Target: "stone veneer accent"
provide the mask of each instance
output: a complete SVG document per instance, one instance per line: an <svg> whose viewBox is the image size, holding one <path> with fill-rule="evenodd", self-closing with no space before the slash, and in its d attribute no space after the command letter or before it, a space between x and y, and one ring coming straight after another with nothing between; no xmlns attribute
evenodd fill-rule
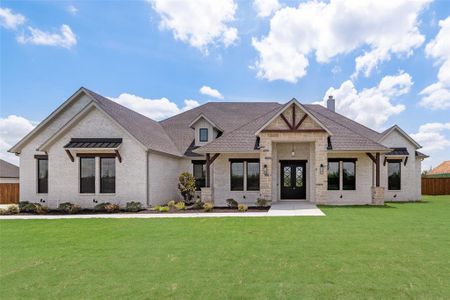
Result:
<svg viewBox="0 0 450 300"><path fill-rule="evenodd" d="M212 188L208 187L202 187L201 190L201 201L205 203L206 202L208 202L213 203L212 190Z"/></svg>
<svg viewBox="0 0 450 300"><path fill-rule="evenodd" d="M372 204L375 205L384 205L384 192L385 188L383 187L373 187L371 188L372 194Z"/></svg>

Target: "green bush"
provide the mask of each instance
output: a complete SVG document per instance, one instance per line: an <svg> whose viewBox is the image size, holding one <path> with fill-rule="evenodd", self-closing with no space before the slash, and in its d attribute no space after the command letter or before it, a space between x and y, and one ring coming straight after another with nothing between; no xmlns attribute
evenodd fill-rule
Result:
<svg viewBox="0 0 450 300"><path fill-rule="evenodd" d="M160 206L159 208L159 212L169 212L169 207L167 206Z"/></svg>
<svg viewBox="0 0 450 300"><path fill-rule="evenodd" d="M149 209L149 210L154 211L159 211L159 210L161 206L159 205L155 205L157 206L154 206L150 208Z"/></svg>
<svg viewBox="0 0 450 300"><path fill-rule="evenodd" d="M109 202L104 202L106 203L99 203L94 206L94 211L99 212L106 212L106 206L110 204Z"/></svg>
<svg viewBox="0 0 450 300"><path fill-rule="evenodd" d="M43 214L47 213L47 208L43 206L39 203L31 203L27 201L26 201L19 203L19 211L21 212L37 214Z"/></svg>
<svg viewBox="0 0 450 300"><path fill-rule="evenodd" d="M167 206L170 207L175 207L176 201L174 200L172 200L168 202Z"/></svg>
<svg viewBox="0 0 450 300"><path fill-rule="evenodd" d="M20 202L19 203L19 208L20 212L27 212L29 211L26 211L26 207L31 203L28 201L22 201Z"/></svg>
<svg viewBox="0 0 450 300"><path fill-rule="evenodd" d="M132 201L133 202L127 202L126 205L125 210L128 212L137 212L142 210L142 204L140 202L136 202Z"/></svg>
<svg viewBox="0 0 450 300"><path fill-rule="evenodd" d="M175 204L175 208L178 210L184 210L185 208L185 203L181 201Z"/></svg>
<svg viewBox="0 0 450 300"><path fill-rule="evenodd" d="M8 213L7 214L7 209L1 208L0 209L0 215L7 215Z"/></svg>
<svg viewBox="0 0 450 300"><path fill-rule="evenodd" d="M35 207L35 213L38 214L46 214L48 211L47 207L42 206L40 203L34 203Z"/></svg>
<svg viewBox="0 0 450 300"><path fill-rule="evenodd" d="M235 200L231 198L227 199L226 198L226 202L228 206L228 207L233 208L237 208L238 206L238 202Z"/></svg>
<svg viewBox="0 0 450 300"><path fill-rule="evenodd" d="M105 205L105 209L107 213L114 213L119 212L120 208L119 205L115 204L107 203L109 204Z"/></svg>
<svg viewBox="0 0 450 300"><path fill-rule="evenodd" d="M179 179L178 188L182 196L183 196L184 202L189 204L193 201L196 189L194 176L190 173L188 172L184 172L179 175Z"/></svg>
<svg viewBox="0 0 450 300"><path fill-rule="evenodd" d="M209 212L213 210L213 204L209 202L206 202L205 204L204 202L203 209L205 212Z"/></svg>
<svg viewBox="0 0 450 300"><path fill-rule="evenodd" d="M256 205L259 207L265 207L269 206L270 202L270 201L263 198L258 198L256 202Z"/></svg>
<svg viewBox="0 0 450 300"><path fill-rule="evenodd" d="M199 198L191 207L193 208L191 209L202 209L204 204Z"/></svg>
<svg viewBox="0 0 450 300"><path fill-rule="evenodd" d="M81 209L81 208L79 205L73 204L69 202L64 202L66 203L61 203L59 206L59 210L60 210L65 213L70 214L74 214L78 213Z"/></svg>
<svg viewBox="0 0 450 300"><path fill-rule="evenodd" d="M242 212L246 212L248 210L248 206L244 204L239 204L238 207L238 211Z"/></svg>
<svg viewBox="0 0 450 300"><path fill-rule="evenodd" d="M0 208L0 215L12 215L17 214L19 213L19 209L18 206L14 205L11 205L4 209L2 208Z"/></svg>

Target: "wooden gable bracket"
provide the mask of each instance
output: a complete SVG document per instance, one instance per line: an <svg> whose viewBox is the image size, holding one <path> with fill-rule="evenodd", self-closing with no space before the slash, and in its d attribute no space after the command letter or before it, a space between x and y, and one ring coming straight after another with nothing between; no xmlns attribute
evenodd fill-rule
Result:
<svg viewBox="0 0 450 300"><path fill-rule="evenodd" d="M297 124L295 127L296 131L298 129L307 117L309 115L305 114Z"/></svg>
<svg viewBox="0 0 450 300"><path fill-rule="evenodd" d="M74 158L70 151L70 150L67 149L65 150L68 156L72 162L74 162Z"/></svg>
<svg viewBox="0 0 450 300"><path fill-rule="evenodd" d="M404 162L404 166L406 166L408 160L408 156L406 156Z"/></svg>
<svg viewBox="0 0 450 300"><path fill-rule="evenodd" d="M380 154L378 151L375 156L375 157L370 153L366 153L367 156L375 163L376 167L375 169L376 173L376 187L379 187L380 185Z"/></svg>
<svg viewBox="0 0 450 300"><path fill-rule="evenodd" d="M213 154L212 158L208 152L206 155L206 187L210 187L210 167L211 165L216 159L220 154L220 153Z"/></svg>
<svg viewBox="0 0 450 300"><path fill-rule="evenodd" d="M120 164L122 162L122 158L118 150L116 148L115 153L119 161Z"/></svg>
<svg viewBox="0 0 450 300"><path fill-rule="evenodd" d="M292 126L292 124L290 124L286 117L285 117L283 113L280 115L280 116L287 125L289 128L289 129L293 129Z"/></svg>
<svg viewBox="0 0 450 300"><path fill-rule="evenodd" d="M386 166L387 161L387 157L386 156L384 157L383 166Z"/></svg>

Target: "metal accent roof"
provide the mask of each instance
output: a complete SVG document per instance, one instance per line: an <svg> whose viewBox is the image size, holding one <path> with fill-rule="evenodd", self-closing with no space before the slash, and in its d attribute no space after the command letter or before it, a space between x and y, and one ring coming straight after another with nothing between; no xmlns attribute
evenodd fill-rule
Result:
<svg viewBox="0 0 450 300"><path fill-rule="evenodd" d="M409 152L408 152L406 147L400 147L396 148L394 147L390 147L393 149L392 151L385 154L386 155L409 155Z"/></svg>
<svg viewBox="0 0 450 300"><path fill-rule="evenodd" d="M122 142L122 138L72 138L70 142L63 147L65 148L117 148Z"/></svg>

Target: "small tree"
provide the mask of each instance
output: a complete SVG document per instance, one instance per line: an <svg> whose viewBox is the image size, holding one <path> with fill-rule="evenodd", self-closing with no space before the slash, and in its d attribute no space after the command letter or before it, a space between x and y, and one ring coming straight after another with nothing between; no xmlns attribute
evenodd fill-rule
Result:
<svg viewBox="0 0 450 300"><path fill-rule="evenodd" d="M179 179L178 188L180 192L184 199L185 203L189 204L193 203L193 201L195 194L196 189L195 180L194 176L190 173L188 172L184 172L180 174Z"/></svg>

